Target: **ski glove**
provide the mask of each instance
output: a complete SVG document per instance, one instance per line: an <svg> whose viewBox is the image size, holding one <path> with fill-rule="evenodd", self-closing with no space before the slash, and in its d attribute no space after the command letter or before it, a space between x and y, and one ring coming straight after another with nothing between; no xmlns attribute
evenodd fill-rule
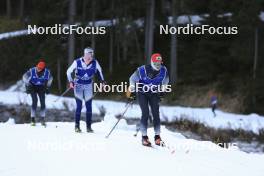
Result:
<svg viewBox="0 0 264 176"><path fill-rule="evenodd" d="M50 93L50 87L46 87L45 89L45 93L48 94Z"/></svg>
<svg viewBox="0 0 264 176"><path fill-rule="evenodd" d="M29 94L33 92L33 86L30 82L29 84L26 84L26 93Z"/></svg>
<svg viewBox="0 0 264 176"><path fill-rule="evenodd" d="M165 93L163 92L159 92L158 94L160 102L161 101L162 101L164 97Z"/></svg>
<svg viewBox="0 0 264 176"><path fill-rule="evenodd" d="M136 99L136 93L135 92L131 92L130 97L129 95L128 100L129 102L137 100Z"/></svg>

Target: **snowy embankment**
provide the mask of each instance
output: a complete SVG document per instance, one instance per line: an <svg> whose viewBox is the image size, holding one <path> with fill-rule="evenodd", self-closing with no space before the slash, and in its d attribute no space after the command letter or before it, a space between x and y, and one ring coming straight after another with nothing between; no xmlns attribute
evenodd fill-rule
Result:
<svg viewBox="0 0 264 176"><path fill-rule="evenodd" d="M242 129L249 132L251 131L256 134L259 134L260 131L264 129L264 118L256 114L243 115L228 113L220 111L216 111L217 115L214 118L210 108L192 108L188 107L168 106L161 106L160 110L161 120L165 122L172 122L182 120L182 119L201 123L208 127L218 129L234 129L232 130ZM18 104L22 103L31 104L31 100L30 96L16 89L16 86L14 86L5 91L0 91L0 103L7 104ZM103 107L106 111L106 114L114 114L112 115L120 114L123 110L126 103L122 102L103 100L93 100L93 113L98 114ZM46 103L47 108L63 109L67 106L70 110L74 110L75 106L75 102L74 98L70 98L64 97L55 102L58 96L52 95L48 95ZM129 108L125 116L127 118L140 118L141 112L139 106L136 104ZM85 108L82 110L85 111Z"/></svg>
<svg viewBox="0 0 264 176"><path fill-rule="evenodd" d="M175 133L168 130L162 125L162 137L168 147L162 147L154 146L154 148L144 147L141 144L141 136L134 137L135 125L127 125L126 121L122 119L115 130L109 138L104 138L113 126L117 120L114 116L124 109L125 103L112 101L94 100L93 112L99 113L101 105L107 110L104 121L91 125L96 133L74 133L74 122L47 122L47 128L43 128L38 122L36 127L33 127L28 124L15 124L11 119L5 123L0 123L0 137L1 141L0 154L0 176L17 175L23 176L44 175L55 176L62 175L66 176L75 175L114 175L119 176L151 175L155 176L166 175L193 176L201 175L206 176L220 176L224 175L229 176L237 175L244 176L263 176L264 170L263 166L264 159L264 155L241 152L235 145L228 148L222 148L211 142L207 141L198 141L191 139L187 139L179 133ZM0 103L13 104L25 103L30 104L30 97L24 93L17 91L13 91L0 91ZM71 109L75 109L74 98L63 98L54 103L58 96L52 95L47 95L47 107L61 109L65 107L65 102ZM189 108L171 107L162 107L162 114L170 115L170 120L174 119L174 111L184 113L188 112ZM127 118L132 117L139 117L140 113L138 105L134 105L127 113ZM149 129L149 137L153 144L153 129ZM206 113L208 109L191 109L194 111ZM81 128L85 131L85 123L81 121Z"/></svg>
<svg viewBox="0 0 264 176"><path fill-rule="evenodd" d="M141 145L140 136L134 137L133 132L134 127L126 125L125 120L122 120L116 129L108 139L104 137L117 120L107 115L105 121L93 124L94 133L75 133L73 129L74 123L64 122L48 122L46 128L39 125L32 127L28 124L20 124L14 125L11 120L6 123L0 123L0 131L1 147L0 154L1 158L0 163L0 176L18 175L23 176L43 175L55 176L62 175L66 176L75 175L126 175L130 176L141 175L151 175L156 176L165 175L194 176L198 175L209 176L213 175L218 176L230 176L234 175L245 176L263 176L264 170L263 166L264 159L264 155L254 154L249 154L239 151L235 146L228 149L221 148L211 142L188 139L177 133L173 133L162 127L163 137L170 149L163 147L154 146L154 148L144 147ZM153 142L153 131L149 129L151 142ZM83 121L80 126L84 129L85 124Z"/></svg>

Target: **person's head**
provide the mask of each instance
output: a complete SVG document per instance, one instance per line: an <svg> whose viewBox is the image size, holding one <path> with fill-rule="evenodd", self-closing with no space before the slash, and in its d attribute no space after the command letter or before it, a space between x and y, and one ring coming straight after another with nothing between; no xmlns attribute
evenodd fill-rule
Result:
<svg viewBox="0 0 264 176"><path fill-rule="evenodd" d="M92 48L88 47L84 49L84 57L83 57L86 62L91 62L93 60L94 54L94 50Z"/></svg>
<svg viewBox="0 0 264 176"><path fill-rule="evenodd" d="M151 60L151 67L155 70L159 71L161 67L162 63L162 56L158 53L154 53L153 55L152 53Z"/></svg>
<svg viewBox="0 0 264 176"><path fill-rule="evenodd" d="M38 63L36 67L37 68L37 72L40 72L44 70L46 66L46 65L44 61L44 60L41 59Z"/></svg>

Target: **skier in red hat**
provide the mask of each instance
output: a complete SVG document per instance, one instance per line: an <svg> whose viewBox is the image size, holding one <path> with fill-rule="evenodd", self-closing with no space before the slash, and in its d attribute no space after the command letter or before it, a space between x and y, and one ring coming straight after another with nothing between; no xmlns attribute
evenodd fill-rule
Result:
<svg viewBox="0 0 264 176"><path fill-rule="evenodd" d="M46 109L45 100L45 94L48 94L53 78L50 72L46 67L46 63L41 59L36 66L29 69L23 76L23 80L26 86L26 92L31 95L32 100L31 113L31 125L35 127L36 119L35 121L36 116L36 112L38 99L37 97L38 95L40 102L41 106L40 117L42 126L46 126L45 119L45 113Z"/></svg>
<svg viewBox="0 0 264 176"><path fill-rule="evenodd" d="M153 116L153 122L155 134L154 139L156 145L162 145L163 143L160 136L160 123L159 108L159 104L160 100L164 94L164 89L158 89L158 85L168 85L169 79L168 72L162 61L162 56L158 53L156 53L151 55L151 63L148 65L143 65L137 68L137 70L131 75L130 80L130 89L132 93L127 94L128 98L133 99L137 97L142 113L140 125L140 130L142 134L142 145L147 146L151 146L151 142L149 140L147 133L148 122L149 116L149 106L151 107L151 111Z"/></svg>

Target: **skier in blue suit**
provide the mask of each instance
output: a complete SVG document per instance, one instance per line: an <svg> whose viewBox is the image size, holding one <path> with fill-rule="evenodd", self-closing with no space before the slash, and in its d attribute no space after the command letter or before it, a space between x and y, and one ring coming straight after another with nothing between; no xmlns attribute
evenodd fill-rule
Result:
<svg viewBox="0 0 264 176"><path fill-rule="evenodd" d="M36 67L33 67L28 70L23 76L23 80L26 86L26 92L31 95L32 100L31 113L31 125L35 127L35 121L36 113L38 98L38 96L40 101L41 107L40 115L41 117L41 124L46 127L45 118L45 114L46 109L45 100L45 94L49 94L50 87L52 83L53 78L50 72L46 67L45 61L41 60L37 65Z"/></svg>
<svg viewBox="0 0 264 176"><path fill-rule="evenodd" d="M160 125L159 104L160 100L164 94L164 91L160 91L153 89L149 91L145 91L143 87L147 88L153 86L164 85L168 85L169 79L168 72L166 68L162 63L162 56L158 53L156 53L151 56L151 64L145 65L138 67L136 71L132 74L129 80L130 82L130 87L136 87L135 84L141 85L130 94L127 94L128 98L135 99L137 94L138 100L142 113L140 125L140 129L142 134L142 145L147 146L151 146L151 143L148 138L147 133L149 114L149 106L151 107L151 111L153 116L153 122L155 134L154 139L156 145L163 145L163 141L161 140L160 133Z"/></svg>
<svg viewBox="0 0 264 176"><path fill-rule="evenodd" d="M76 101L75 123L75 131L77 132L81 132L80 124L80 120L83 100L85 101L86 111L86 126L87 132L93 132L93 129L91 128L92 118L92 108L93 86L93 77L96 75L103 84L105 84L104 78L101 67L98 62L94 57L94 51L92 48L88 47L84 49L84 53L83 57L76 59L68 69L67 72L67 77L69 82L70 87L74 89L74 93ZM75 72L75 76L73 80L72 73Z"/></svg>

